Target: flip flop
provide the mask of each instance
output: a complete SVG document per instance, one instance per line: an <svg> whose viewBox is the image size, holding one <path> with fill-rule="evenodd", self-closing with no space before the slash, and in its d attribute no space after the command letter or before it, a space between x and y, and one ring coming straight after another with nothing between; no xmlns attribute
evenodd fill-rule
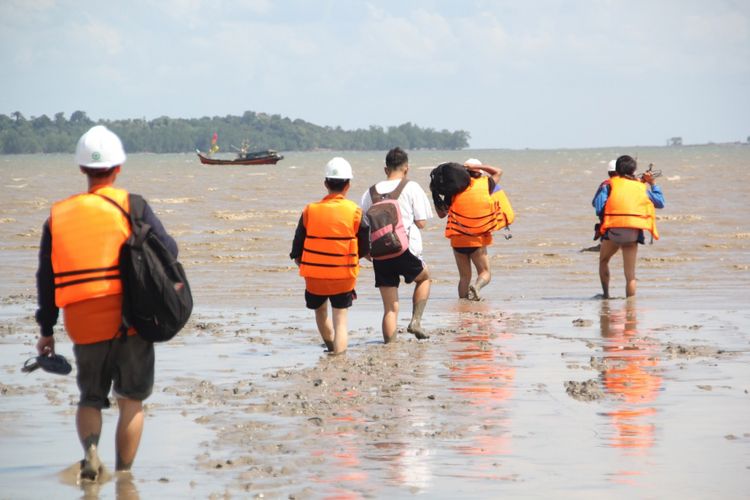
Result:
<svg viewBox="0 0 750 500"><path fill-rule="evenodd" d="M72 371L72 367L65 357L61 355L55 354L50 356L42 355L27 360L22 367L22 372L29 373L39 368L41 368L48 372L63 375L67 375Z"/></svg>

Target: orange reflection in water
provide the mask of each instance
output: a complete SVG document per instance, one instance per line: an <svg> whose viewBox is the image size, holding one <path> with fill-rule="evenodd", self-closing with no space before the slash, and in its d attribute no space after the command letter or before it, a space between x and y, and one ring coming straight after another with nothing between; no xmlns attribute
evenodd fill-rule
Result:
<svg viewBox="0 0 750 500"><path fill-rule="evenodd" d="M471 409L466 417L475 424L471 426L471 443L457 446L458 452L469 455L483 455L488 456L509 454L510 450L510 421L504 408L505 402L513 393L513 383L515 376L515 368L510 365L507 359L511 358L511 353L497 347L498 337L501 342L511 338L510 334L502 332L502 325L486 306L483 311L461 312L458 331L449 349L452 362L448 377L451 382L450 390L463 396Z"/></svg>
<svg viewBox="0 0 750 500"><path fill-rule="evenodd" d="M315 482L328 485L332 488L324 493L323 498L330 499L350 499L361 498L362 494L357 491L357 487L366 484L369 475L363 470L360 457L360 447L356 441L356 433L343 430L356 423L355 418L350 415L345 415L331 419L329 423L333 425L334 430L321 433L320 442L324 448L311 451L313 456L325 458L327 463L326 469L328 474L311 478Z"/></svg>
<svg viewBox="0 0 750 500"><path fill-rule="evenodd" d="M617 397L621 403L619 407L605 414L611 418L615 431L610 440L609 445L615 448L622 448L633 454L642 453L654 445L655 425L648 421L648 417L655 414L656 410L651 404L658 396L663 380L653 372L658 365L658 346L640 335L637 329L637 310L634 299L629 299L623 309L618 310L612 309L607 301L603 301L600 315L601 335L604 340L602 380L605 392Z"/></svg>

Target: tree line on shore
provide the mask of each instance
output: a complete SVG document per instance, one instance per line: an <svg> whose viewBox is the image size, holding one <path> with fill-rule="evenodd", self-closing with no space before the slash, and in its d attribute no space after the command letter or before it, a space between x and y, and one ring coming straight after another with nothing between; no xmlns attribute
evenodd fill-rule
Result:
<svg viewBox="0 0 750 500"><path fill-rule="evenodd" d="M210 150L212 134L217 133L220 151L229 151L247 141L251 150L275 149L281 151L302 151L318 149L347 150L386 150L396 145L409 149L438 149L455 150L468 147L469 132L461 130L453 131L422 128L409 122L385 128L373 125L366 129L344 130L340 127L319 126L302 120L247 111L242 116L206 117L191 119L160 117L155 119L91 120L84 111L75 111L68 120L62 112L56 113L52 119L45 115L28 119L17 111L8 115L0 114L0 154L51 153L72 153L79 137L94 124L103 124L119 135L127 152L175 153Z"/></svg>

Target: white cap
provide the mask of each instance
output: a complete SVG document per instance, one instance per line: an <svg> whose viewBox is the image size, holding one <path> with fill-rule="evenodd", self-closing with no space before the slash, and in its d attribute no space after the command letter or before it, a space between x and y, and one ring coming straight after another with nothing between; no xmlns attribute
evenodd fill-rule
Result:
<svg viewBox="0 0 750 500"><path fill-rule="evenodd" d="M353 177L352 168L348 161L341 157L335 157L327 163L325 170L325 177L329 179L352 179Z"/></svg>
<svg viewBox="0 0 750 500"><path fill-rule="evenodd" d="M616 170L616 160L610 160L608 164L608 172L615 172Z"/></svg>
<svg viewBox="0 0 750 500"><path fill-rule="evenodd" d="M469 158L471 159L467 159L464 163L464 165L479 166L483 165L482 164L482 163L479 159L473 158Z"/></svg>
<svg viewBox="0 0 750 500"><path fill-rule="evenodd" d="M107 169L121 165L126 161L126 156L121 142L118 136L102 125L98 125L93 127L81 136L77 144L75 155L75 160L78 165L89 168L102 169Z"/></svg>

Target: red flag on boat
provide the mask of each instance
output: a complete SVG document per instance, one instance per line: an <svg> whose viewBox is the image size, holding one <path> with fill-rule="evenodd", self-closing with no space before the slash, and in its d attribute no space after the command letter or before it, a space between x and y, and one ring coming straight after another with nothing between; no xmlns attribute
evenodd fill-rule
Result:
<svg viewBox="0 0 750 500"><path fill-rule="evenodd" d="M217 143L218 139L218 135L215 131L214 133L211 140L211 145L210 152L213 153L217 152L219 149L219 147Z"/></svg>

